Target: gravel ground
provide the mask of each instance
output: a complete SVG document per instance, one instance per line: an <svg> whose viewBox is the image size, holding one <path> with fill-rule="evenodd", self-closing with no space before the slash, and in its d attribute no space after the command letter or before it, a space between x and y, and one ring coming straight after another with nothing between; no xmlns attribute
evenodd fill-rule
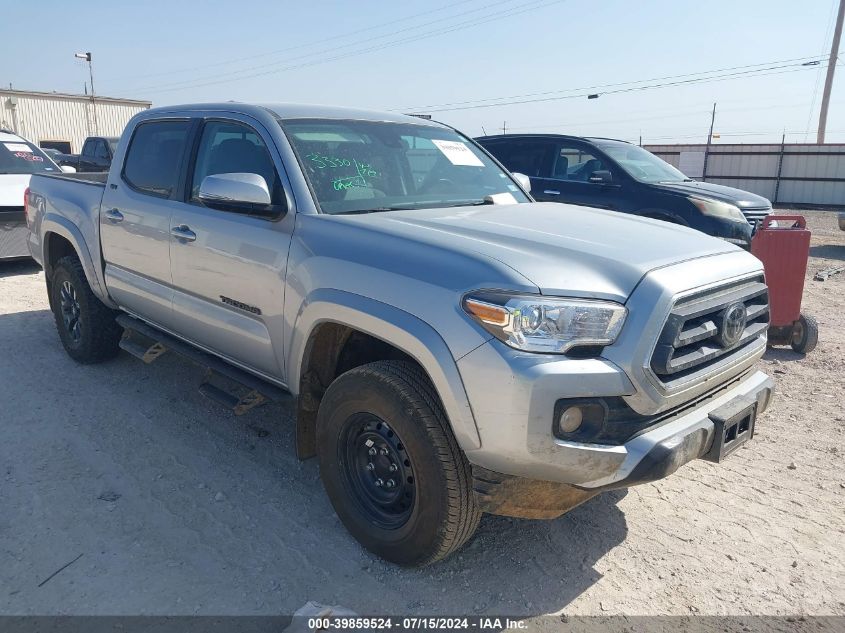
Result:
<svg viewBox="0 0 845 633"><path fill-rule="evenodd" d="M845 233L838 231L834 213L810 212L813 243L803 307L820 320L820 345L805 358L787 349L770 350L759 365L776 379L778 392L771 408L758 422L756 439L720 466L697 460L663 482L603 494L555 521L525 521L486 516L477 535L459 555L427 569L407 571L382 562L362 550L339 523L322 489L315 460L299 463L294 456L292 410L284 405L266 406L238 419L198 395L201 369L167 354L150 367L126 355L98 366L77 366L62 352L48 308L41 271L31 264L0 264L0 518L0 614L289 614L309 600L347 606L360 613L654 614L845 614L845 395L845 272L822 283L810 280L816 270L845 263Z"/></svg>

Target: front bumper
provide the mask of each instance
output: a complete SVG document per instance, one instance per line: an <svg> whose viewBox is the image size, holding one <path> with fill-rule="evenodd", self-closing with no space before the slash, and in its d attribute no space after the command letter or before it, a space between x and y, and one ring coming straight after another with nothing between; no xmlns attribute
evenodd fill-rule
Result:
<svg viewBox="0 0 845 633"><path fill-rule="evenodd" d="M509 350L495 340L475 350L458 362L481 437L481 447L466 451L467 458L475 466L506 475L569 484L585 489L596 490L628 486L666 476L682 465L705 454L712 446L715 426L711 416L734 401L756 401L758 415L765 410L771 398L774 383L764 373L751 370L732 378L710 392L663 414L656 422L623 443L615 444L580 443L559 439L553 435L554 402L563 395L568 398L629 396L634 389L626 374L611 362L603 359L560 359L537 363L537 356ZM510 377L506 384L501 384L502 375Z"/></svg>

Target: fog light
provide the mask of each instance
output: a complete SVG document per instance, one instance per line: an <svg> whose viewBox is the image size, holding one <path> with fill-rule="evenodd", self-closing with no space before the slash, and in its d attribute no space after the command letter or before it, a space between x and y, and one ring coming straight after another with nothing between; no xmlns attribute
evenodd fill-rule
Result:
<svg viewBox="0 0 845 633"><path fill-rule="evenodd" d="M582 423L583 419L583 414L581 408L577 406L571 406L562 412L559 419L559 428L562 433L572 433L578 430Z"/></svg>

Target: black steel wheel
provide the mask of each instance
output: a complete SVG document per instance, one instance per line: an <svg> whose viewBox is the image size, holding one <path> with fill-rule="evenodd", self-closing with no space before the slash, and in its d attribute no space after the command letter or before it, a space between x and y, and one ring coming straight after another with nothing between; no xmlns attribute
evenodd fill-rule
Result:
<svg viewBox="0 0 845 633"><path fill-rule="evenodd" d="M404 445L388 423L370 413L352 415L347 421L341 440L338 444L338 456L345 482L360 506L360 511L374 523L386 529L396 529L405 524L411 515L416 495L416 482L411 461Z"/></svg>
<svg viewBox="0 0 845 633"><path fill-rule="evenodd" d="M473 535L481 516L473 494L470 466L457 444L435 390L419 365L404 361L379 361L352 369L338 377L329 386L321 401L317 419L316 439L321 478L333 507L348 530L365 547L388 561L407 566L423 566L444 558L459 548Z"/></svg>

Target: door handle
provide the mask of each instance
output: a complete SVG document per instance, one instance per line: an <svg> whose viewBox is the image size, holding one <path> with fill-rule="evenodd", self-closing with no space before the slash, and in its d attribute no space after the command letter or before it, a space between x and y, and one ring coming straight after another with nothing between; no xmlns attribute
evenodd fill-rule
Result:
<svg viewBox="0 0 845 633"><path fill-rule="evenodd" d="M124 215L117 209L113 208L105 212L105 218L114 223L120 222L124 220Z"/></svg>
<svg viewBox="0 0 845 633"><path fill-rule="evenodd" d="M544 190L543 194L554 195L560 195L560 191L556 190Z"/></svg>
<svg viewBox="0 0 845 633"><path fill-rule="evenodd" d="M183 224L178 226L171 228L171 235L176 238L182 242L192 242L196 240L196 234L186 225Z"/></svg>

